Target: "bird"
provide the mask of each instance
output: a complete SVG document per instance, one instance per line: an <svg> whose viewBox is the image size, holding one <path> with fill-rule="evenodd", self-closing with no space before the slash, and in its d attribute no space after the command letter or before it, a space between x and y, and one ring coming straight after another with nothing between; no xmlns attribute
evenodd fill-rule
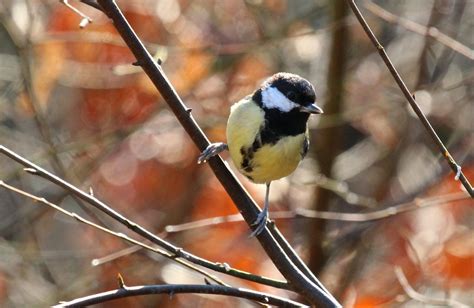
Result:
<svg viewBox="0 0 474 308"><path fill-rule="evenodd" d="M226 128L227 143L222 142L212 143L199 155L197 163L201 164L225 150L229 150L231 159L238 170L252 182L266 185L266 189L263 209L258 215L256 221L251 225L256 226L250 236L256 236L264 230L269 216L269 195L271 182L290 175L297 167L299 163L307 154L309 147L308 121L310 114L322 114L323 110L316 104L316 95L314 87L309 81L298 75L285 72L279 72L268 78L252 93L231 106Z"/></svg>

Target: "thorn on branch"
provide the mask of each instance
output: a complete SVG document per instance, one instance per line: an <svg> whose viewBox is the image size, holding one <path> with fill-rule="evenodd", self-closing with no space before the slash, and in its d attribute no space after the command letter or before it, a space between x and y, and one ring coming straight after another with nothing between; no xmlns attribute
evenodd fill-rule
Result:
<svg viewBox="0 0 474 308"><path fill-rule="evenodd" d="M80 21L79 26L82 29L86 27L90 22L91 24L91 19L87 18L84 18Z"/></svg>
<svg viewBox="0 0 474 308"><path fill-rule="evenodd" d="M126 287L125 282L124 284L124 280L121 274L119 272L117 275L118 284L120 289L125 289Z"/></svg>
<svg viewBox="0 0 474 308"><path fill-rule="evenodd" d="M186 111L189 115L192 111L192 108L187 107L186 110Z"/></svg>
<svg viewBox="0 0 474 308"><path fill-rule="evenodd" d="M460 178L462 174L462 167L458 164L456 162L453 157L452 157L448 151L446 151L445 150L444 155L450 164L455 170L455 175L454 179L457 181L461 179Z"/></svg>
<svg viewBox="0 0 474 308"><path fill-rule="evenodd" d="M35 175L39 174L38 173L38 170L37 170L33 168L24 168L23 170L28 173Z"/></svg>
<svg viewBox="0 0 474 308"><path fill-rule="evenodd" d="M275 228L275 221L273 220L269 220L268 219L267 224L270 228Z"/></svg>
<svg viewBox="0 0 474 308"><path fill-rule="evenodd" d="M457 181L459 181L462 169L460 165L456 164L456 171L454 179Z"/></svg>
<svg viewBox="0 0 474 308"><path fill-rule="evenodd" d="M176 258L183 257L186 259L186 255L183 255L183 249L181 248L177 248L172 257L172 258Z"/></svg>
<svg viewBox="0 0 474 308"><path fill-rule="evenodd" d="M224 262L225 263L219 263L219 266L225 270L227 272L231 270L231 268L229 264Z"/></svg>

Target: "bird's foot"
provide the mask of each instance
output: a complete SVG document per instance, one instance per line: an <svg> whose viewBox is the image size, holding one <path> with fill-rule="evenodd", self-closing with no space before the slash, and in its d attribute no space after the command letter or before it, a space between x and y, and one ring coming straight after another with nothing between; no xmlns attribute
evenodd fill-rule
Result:
<svg viewBox="0 0 474 308"><path fill-rule="evenodd" d="M200 155L198 158L197 163L199 164L207 162L210 158L216 155L217 155L223 151L228 149L228 148L227 144L220 142L216 143L213 143L208 146Z"/></svg>
<svg viewBox="0 0 474 308"><path fill-rule="evenodd" d="M265 229L267 220L268 218L268 211L264 210L258 214L257 218L253 224L252 222L252 226L257 226L255 230L251 233L249 237L253 237L258 235Z"/></svg>

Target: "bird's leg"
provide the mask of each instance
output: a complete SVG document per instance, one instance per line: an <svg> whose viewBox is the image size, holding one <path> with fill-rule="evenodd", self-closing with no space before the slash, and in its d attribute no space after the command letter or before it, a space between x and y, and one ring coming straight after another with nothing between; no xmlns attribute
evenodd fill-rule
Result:
<svg viewBox="0 0 474 308"><path fill-rule="evenodd" d="M219 142L217 143L213 143L208 146L200 155L198 158L197 163L199 164L207 162L210 158L216 155L217 155L223 151L228 149L228 147L226 143Z"/></svg>
<svg viewBox="0 0 474 308"><path fill-rule="evenodd" d="M266 189L264 205L263 211L259 213L256 220L255 221L252 225L256 225L257 226L255 230L251 233L250 238L259 234L264 230L269 214L269 201L270 183L272 182L268 182L267 184L266 182Z"/></svg>

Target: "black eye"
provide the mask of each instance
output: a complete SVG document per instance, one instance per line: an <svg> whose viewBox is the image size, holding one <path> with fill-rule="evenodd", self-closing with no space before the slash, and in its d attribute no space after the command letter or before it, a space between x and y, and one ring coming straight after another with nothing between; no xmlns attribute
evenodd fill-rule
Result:
<svg viewBox="0 0 474 308"><path fill-rule="evenodd" d="M288 91L286 94L286 97L291 100L294 101L296 98L296 93L292 91Z"/></svg>

